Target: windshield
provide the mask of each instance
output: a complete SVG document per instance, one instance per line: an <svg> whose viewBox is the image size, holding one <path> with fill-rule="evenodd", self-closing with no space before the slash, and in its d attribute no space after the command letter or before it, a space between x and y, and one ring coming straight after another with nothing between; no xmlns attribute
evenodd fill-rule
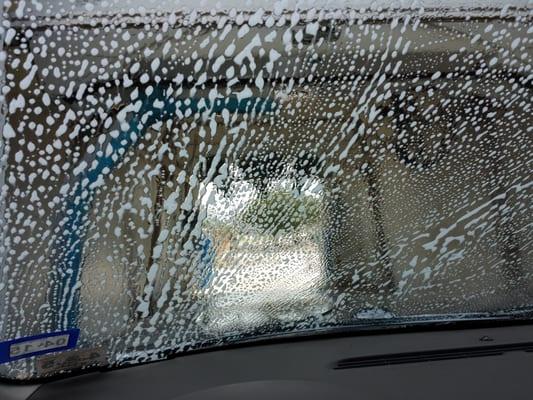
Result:
<svg viewBox="0 0 533 400"><path fill-rule="evenodd" d="M532 153L532 14L527 1L487 2L451 1L387 4L367 1L248 2L242 7L236 1L39 1L5 1L2 20L2 106L0 154L0 377L20 379L47 377L91 367L113 367L162 359L172 354L273 336L313 334L338 328L354 330L469 320L531 318L533 308Z"/></svg>

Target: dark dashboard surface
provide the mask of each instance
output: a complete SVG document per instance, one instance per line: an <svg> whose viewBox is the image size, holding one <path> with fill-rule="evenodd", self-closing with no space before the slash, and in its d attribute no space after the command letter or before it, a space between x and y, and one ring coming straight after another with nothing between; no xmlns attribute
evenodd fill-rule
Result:
<svg viewBox="0 0 533 400"><path fill-rule="evenodd" d="M60 399L125 399L129 400L164 399L172 400L221 399L378 399L533 399L533 380L531 376L533 365L533 325L491 328L407 333L396 333L362 336L327 338L258 345L204 352L175 358L167 361L107 372L97 372L47 383L35 387L13 386L2 385L0 391L9 399L53 400Z"/></svg>

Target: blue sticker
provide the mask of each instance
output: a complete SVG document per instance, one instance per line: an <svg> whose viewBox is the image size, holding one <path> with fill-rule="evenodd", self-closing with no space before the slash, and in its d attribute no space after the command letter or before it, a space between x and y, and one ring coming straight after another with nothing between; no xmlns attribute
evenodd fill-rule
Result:
<svg viewBox="0 0 533 400"><path fill-rule="evenodd" d="M0 364L47 353L62 351L75 348L79 335L79 329L71 329L67 330L14 339L0 343Z"/></svg>

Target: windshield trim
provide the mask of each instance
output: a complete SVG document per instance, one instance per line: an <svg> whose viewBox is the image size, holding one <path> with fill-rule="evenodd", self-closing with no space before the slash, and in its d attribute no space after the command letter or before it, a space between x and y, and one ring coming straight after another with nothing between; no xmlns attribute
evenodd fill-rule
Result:
<svg viewBox="0 0 533 400"><path fill-rule="evenodd" d="M93 29L98 27L112 25L117 21L113 18L120 18L121 25L125 27L136 26L143 26L147 24L159 24L172 22L171 26L177 26L190 29L200 26L204 27L208 24L219 24L222 16L228 22L238 23L237 18L246 21L256 13L240 9L238 14L232 15L227 11L213 13L206 11L200 11L195 21L189 18L190 12L185 11L169 12L154 11L141 14L131 14L125 15L120 11L111 11L107 13L87 14L87 13L76 15L70 14L54 16L47 16L33 15L28 18L20 18L15 15L10 16L10 28L27 27L30 23L35 31L43 27L60 26L75 26L79 28L89 28ZM478 20L512 20L520 17L529 18L532 8L520 6L502 7L444 7L420 8L416 18L433 19L441 21ZM369 10L353 8L343 8L339 10L334 9L319 16L303 17L293 26L300 26L316 20L341 21L357 19L363 19L365 23L376 23L389 22L395 18L412 17L414 9L406 8L389 8L380 12ZM264 11L263 20L258 26L262 26L269 17L273 17L277 20L285 20L285 25L292 25L290 18L293 11L287 10L280 14ZM302 10L303 14L309 10Z"/></svg>

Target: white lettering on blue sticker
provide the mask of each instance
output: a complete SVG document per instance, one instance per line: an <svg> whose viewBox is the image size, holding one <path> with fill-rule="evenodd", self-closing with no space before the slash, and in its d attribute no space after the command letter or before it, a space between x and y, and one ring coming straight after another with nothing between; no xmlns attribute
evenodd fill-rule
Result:
<svg viewBox="0 0 533 400"><path fill-rule="evenodd" d="M0 342L0 364L9 362L38 355L67 350L75 348L79 335L79 329L71 329L64 331L49 333L26 337Z"/></svg>

